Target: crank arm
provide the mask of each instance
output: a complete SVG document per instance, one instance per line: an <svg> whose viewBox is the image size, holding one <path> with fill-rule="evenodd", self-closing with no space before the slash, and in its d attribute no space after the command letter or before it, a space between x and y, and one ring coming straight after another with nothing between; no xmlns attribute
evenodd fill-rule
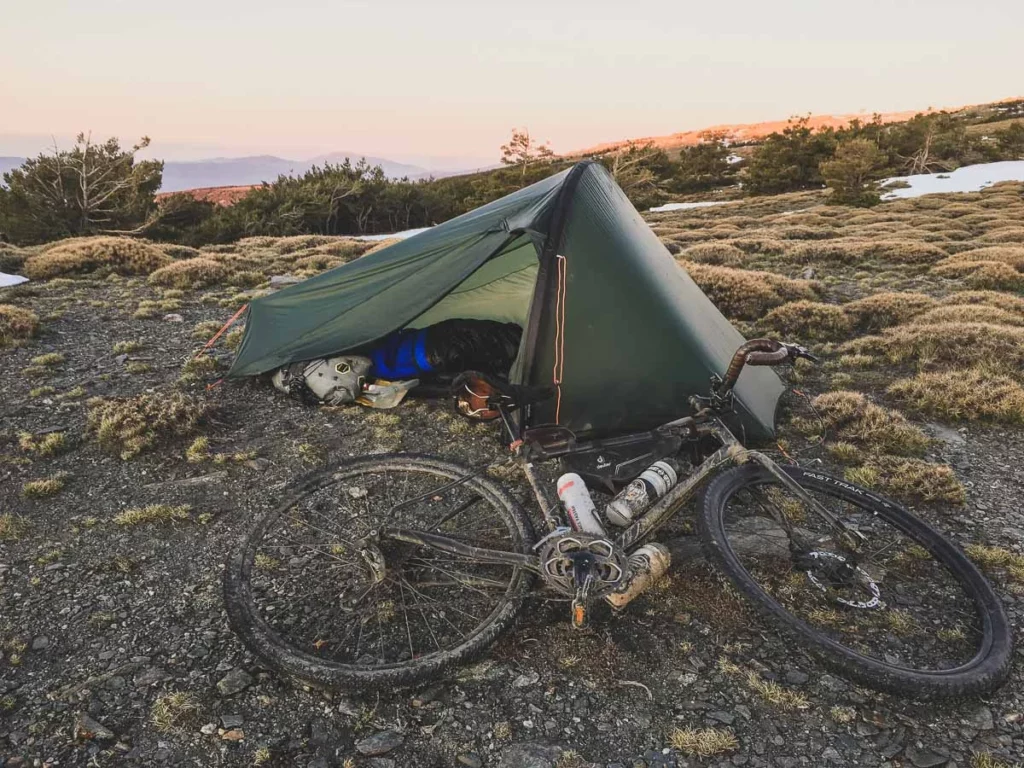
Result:
<svg viewBox="0 0 1024 768"><path fill-rule="evenodd" d="M400 528L385 528L380 531L380 537L417 545L484 563L515 566L540 573L540 562L536 556L475 546L446 536Z"/></svg>

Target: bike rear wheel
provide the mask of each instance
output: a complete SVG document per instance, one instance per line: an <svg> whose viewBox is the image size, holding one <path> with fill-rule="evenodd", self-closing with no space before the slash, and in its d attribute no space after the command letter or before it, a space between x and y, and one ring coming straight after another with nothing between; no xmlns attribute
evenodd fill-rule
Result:
<svg viewBox="0 0 1024 768"><path fill-rule="evenodd" d="M899 505L850 483L796 467L780 467L834 516L863 535L861 543L844 542L826 522L761 466L748 463L717 476L708 486L699 508L698 527L706 552L747 599L838 672L876 689L921 698L966 696L992 690L1008 676L1012 653L1012 635L1004 609L989 583L957 546Z"/></svg>
<svg viewBox="0 0 1024 768"><path fill-rule="evenodd" d="M224 583L229 621L246 645L273 669L322 687L373 687L406 685L430 679L482 652L512 625L533 582L532 573L518 566L488 564L386 537L388 526L439 534L476 546L518 553L530 553L535 536L522 507L499 486L481 475L453 485L473 469L427 456L393 454L355 459L305 478L285 503L261 517L228 563Z"/></svg>

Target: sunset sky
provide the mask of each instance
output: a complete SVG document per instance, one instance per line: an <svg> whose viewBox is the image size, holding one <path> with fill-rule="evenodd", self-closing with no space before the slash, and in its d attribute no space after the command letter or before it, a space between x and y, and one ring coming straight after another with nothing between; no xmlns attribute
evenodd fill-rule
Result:
<svg viewBox="0 0 1024 768"><path fill-rule="evenodd" d="M562 152L604 141L700 128L711 124L779 119L792 114L891 111L975 103L1024 94L1024 66L1021 61L1024 2L1008 0L971 4L949 0L863 0L856 4L798 0L780 3L740 0L727 3L522 0L516 3L451 0L348 2L336 0L177 0L168 4L136 0L6 0L0 13L0 155L37 154L55 137L63 143L81 129L131 142L145 133L153 138L153 153L169 160L265 153L300 159L333 150L363 153L439 168L493 163L512 126L524 126Z"/></svg>

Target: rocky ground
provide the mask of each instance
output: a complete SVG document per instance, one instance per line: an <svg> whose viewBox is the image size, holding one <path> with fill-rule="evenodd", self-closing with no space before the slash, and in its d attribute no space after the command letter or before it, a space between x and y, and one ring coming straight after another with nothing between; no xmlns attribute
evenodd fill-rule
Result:
<svg viewBox="0 0 1024 768"><path fill-rule="evenodd" d="M603 616L582 634L570 631L564 605L533 599L520 625L479 661L428 687L366 695L314 691L272 675L241 645L227 624L219 586L223 562L253 518L271 506L288 482L319 466L380 450L417 450L472 462L501 453L493 427L467 425L438 403L411 401L389 416L357 409L314 409L281 397L264 382L226 383L207 391L217 371L195 370L181 382L183 364L211 331L198 323L226 320L237 306L236 287L169 292L140 278L39 281L0 293L0 300L33 310L42 322L37 338L0 354L7 374L0 395L0 514L7 515L0 542L0 767L33 765L492 766L515 768L598 766L985 766L1011 765L1024 758L1024 693L1019 662L1009 682L990 697L928 705L866 690L835 676L749 613L698 558L675 563L669 578L619 616ZM921 459L953 467L967 503L916 504L915 509L966 545L979 542L1019 554L1024 535L1021 430L1012 420L967 421L916 414L912 420L933 439ZM209 414L189 435L161 440L128 461L101 445L87 423L90 399L176 392L209 404ZM879 268L788 262L754 264L790 277L822 279L821 301L847 301L893 284L942 295L951 289L923 271ZM865 373L829 365L821 373L799 373L794 383L804 396L853 385L891 405L883 384L899 374L888 366ZM822 447L822 437L791 429L782 447L805 464L823 460L833 472L845 471ZM670 245L701 240L675 233L719 228L735 240L744 223L721 224L720 212L695 214L662 235ZM678 739L681 730L705 727L735 737L714 756L702 757ZM1024 619L1024 594L1003 571L992 572L1015 627ZM121 514L150 504L179 508L178 515L141 523ZM750 681L777 681L785 695L768 694ZM830 340L819 345L830 362L841 356ZM25 484L45 478L56 483L30 491ZM792 412L801 414L806 397L792 397ZM789 204L811 207L819 202L797 196ZM756 209L750 219L779 213Z"/></svg>

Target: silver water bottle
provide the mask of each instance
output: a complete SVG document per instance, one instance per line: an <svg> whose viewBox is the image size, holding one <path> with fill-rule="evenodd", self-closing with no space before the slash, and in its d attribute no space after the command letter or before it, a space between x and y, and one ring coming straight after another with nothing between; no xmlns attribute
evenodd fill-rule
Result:
<svg viewBox="0 0 1024 768"><path fill-rule="evenodd" d="M677 468L667 461L661 460L650 466L609 502L605 509L605 518L612 525L623 527L630 525L637 519L658 499L665 495L678 481Z"/></svg>

